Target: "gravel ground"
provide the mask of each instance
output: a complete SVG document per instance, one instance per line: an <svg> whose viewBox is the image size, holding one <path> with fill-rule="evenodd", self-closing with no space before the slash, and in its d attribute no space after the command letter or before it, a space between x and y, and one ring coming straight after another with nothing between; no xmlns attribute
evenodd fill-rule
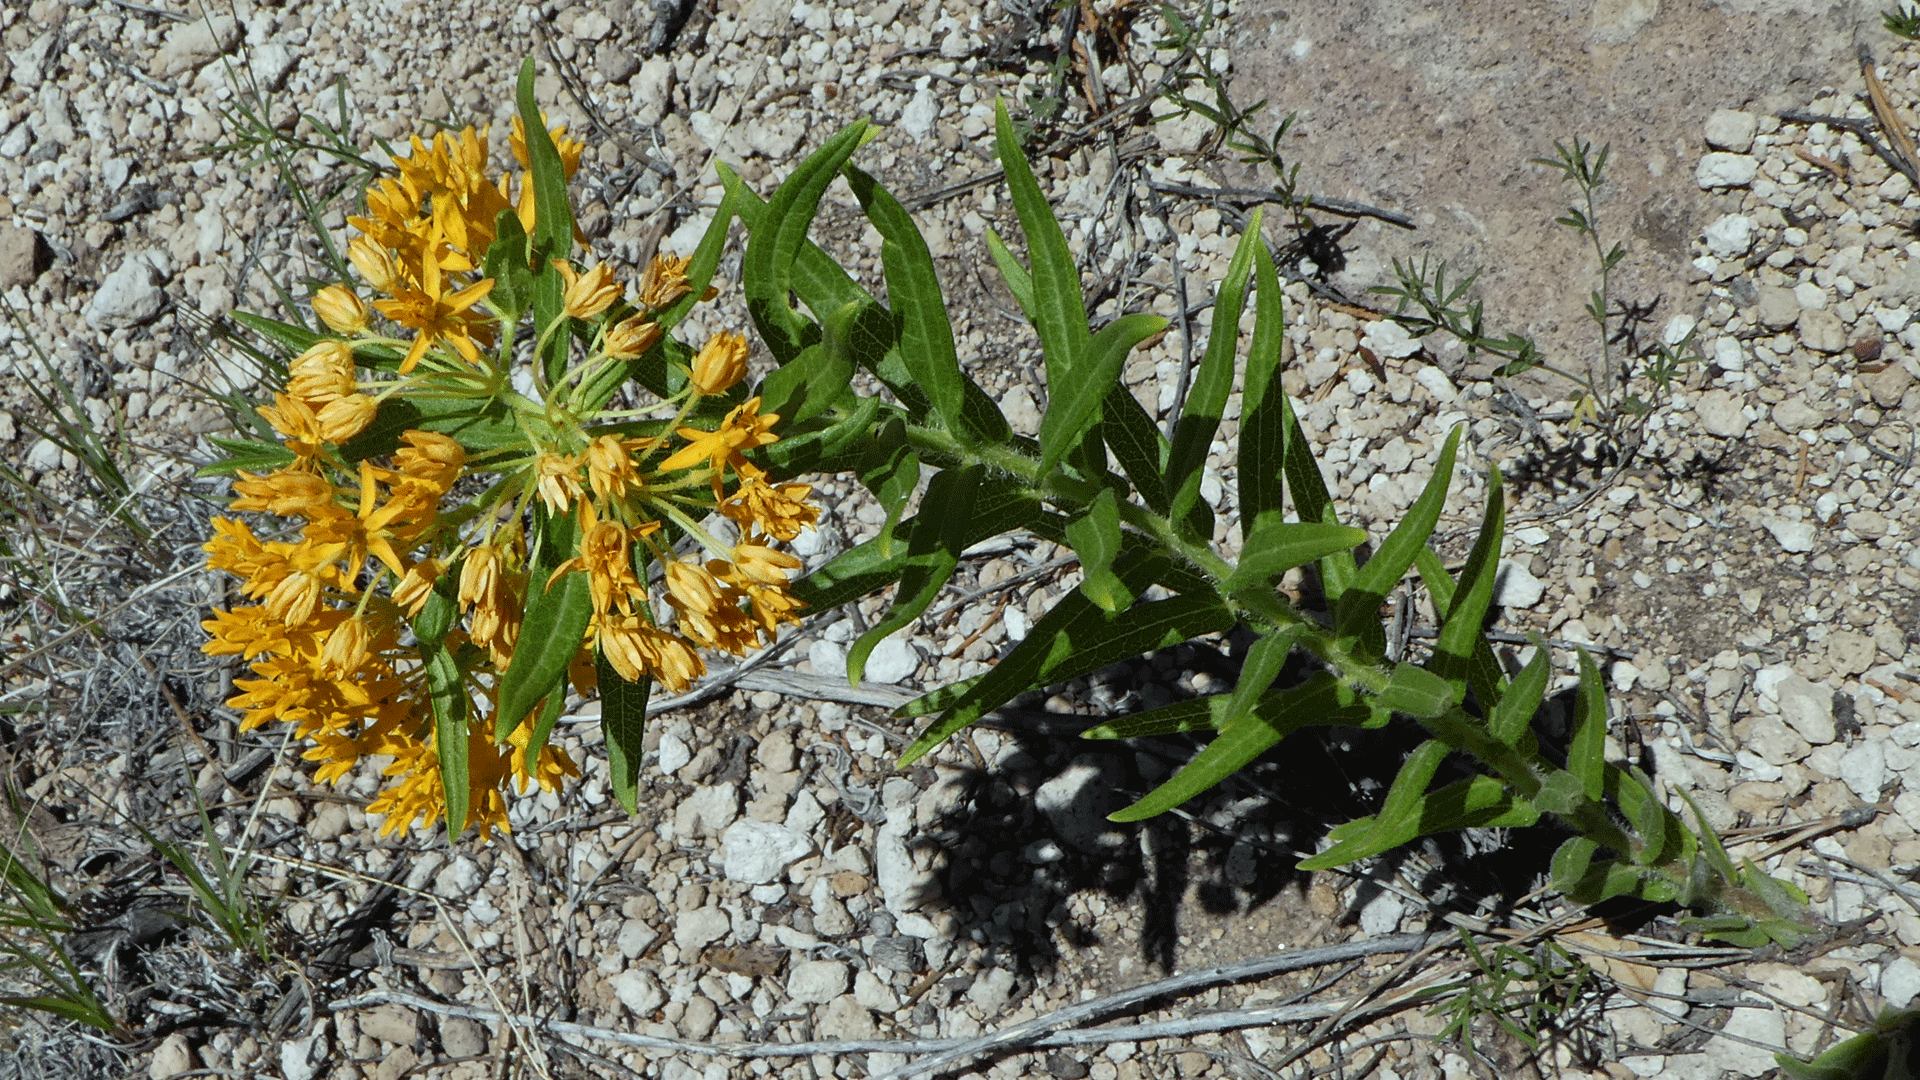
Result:
<svg viewBox="0 0 1920 1080"><path fill-rule="evenodd" d="M962 1076L1078 1078L1378 1075L1755 1076L1920 990L1920 760L1920 550L1915 550L1920 196L1847 129L1703 105L1680 183L1714 209L1684 226L1692 262L1644 339L1697 342L1702 354L1637 427L1625 458L1578 429L1562 389L1490 381L1444 334L1409 343L1361 305L1386 277L1373 223L1351 235L1349 269L1325 276L1290 249L1288 386L1344 507L1377 530L1405 511L1453 424L1469 423L1471 453L1440 539L1443 555L1465 554L1491 462L1515 479L1503 629L1604 649L1622 706L1610 750L1642 760L1755 859L1808 891L1820 933L1793 955L1698 947L1663 917L1602 924L1533 891L1554 836L1473 834L1388 857L1347 876L1294 871L1330 825L1370 810L1408 743L1383 733L1296 739L1179 815L1124 828L1103 817L1184 761L1191 743L1085 744L1066 736L1099 717L1231 685L1233 641L1184 645L1030 700L903 772L891 764L910 733L885 708L987 665L1078 580L1069 552L1025 537L982 545L916 631L876 652L861 688L845 686L845 649L881 606L823 614L713 696L662 710L650 726L640 814L630 820L610 800L590 701L561 737L586 774L572 790L519 803L509 843L379 840L364 811L378 775L316 790L273 732L235 735L227 670L197 656L200 610L224 588L193 568L216 486L189 480L227 420L216 395L258 388L223 314L278 309L274 281L300 285L316 266L296 201L273 169L209 147L254 86L274 127L345 101L355 147L402 139L437 119L505 125L519 55L541 57L540 99L591 146L575 190L595 252L625 265L692 248L719 197L715 158L767 193L823 134L860 115L887 125L859 160L916 208L949 293L963 360L1019 429L1034 429L1045 394L1035 349L984 256L983 230L1017 231L990 173L993 99L1049 100L1050 9L927 3L514 6L505 3L256 5L190 18L136 5L39 2L0 10L0 291L20 318L0 327L3 462L37 490L0 602L13 630L0 687L24 827L92 919L68 944L139 1037L117 1049L30 1021L10 1035L7 1075L493 1076L879 1076L957 1040L1040 1021L1054 1041L956 1061ZM1257 182L1192 119L1152 126L1087 111L1149 90L1170 63L1158 15L1139 8L1124 49L1073 69L1043 178L1103 298L1094 315L1189 308L1196 347L1243 213L1177 190ZM1564 999L1542 1052L1483 1023L1474 1049L1437 1039L1448 1019L1402 1002L1412 987L1462 971L1459 952L1412 952L1397 934L1456 926L1554 938L1594 974ZM271 963L153 919L183 894L120 816L190 839L189 773L226 838L254 837L256 887L277 899ZM125 536L26 388L51 386L29 342L44 350L83 416L127 446L143 538ZM1176 973L1349 942L1344 959L1263 977L1198 982L1080 1014L1060 1011ZM825 479L822 527L800 545L814 565L876 531L883 516L850 479ZM879 240L843 190L830 192L815 239L875 279ZM1172 407L1185 344L1177 332L1130 361L1124 380L1157 416ZM1834 87L1791 104L1813 114L1870 121L1858 71L1835 70ZM1204 489L1231 548L1234 422L1229 411ZM1189 63L1231 72L1237 35L1266 14L1233 12ZM1888 47L1879 74L1909 123L1920 85L1911 57ZM866 1052L745 1056L772 1044L841 1039L880 1043ZM746 324L736 296L725 291L686 333ZM68 605L100 616L100 634L46 642L73 622ZM349 173L303 160L294 174L314 193Z"/></svg>

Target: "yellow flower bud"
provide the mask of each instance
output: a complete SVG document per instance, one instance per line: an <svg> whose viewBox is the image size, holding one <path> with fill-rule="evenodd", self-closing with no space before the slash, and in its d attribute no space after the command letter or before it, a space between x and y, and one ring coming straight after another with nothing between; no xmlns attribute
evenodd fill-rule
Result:
<svg viewBox="0 0 1920 1080"><path fill-rule="evenodd" d="M692 367L692 383L696 392L703 395L716 395L724 392L740 381L746 373L747 342L744 336L723 331L714 334L694 359Z"/></svg>
<svg viewBox="0 0 1920 1080"><path fill-rule="evenodd" d="M579 319L589 319L603 312L623 295L624 288L613 279L611 269L604 264L597 265L583 273L576 272L567 260L555 259L551 263L564 279L563 306L567 316Z"/></svg>
<svg viewBox="0 0 1920 1080"><path fill-rule="evenodd" d="M379 292L392 293L399 282L399 273L392 257L386 249L363 235L350 241L348 253L349 260L369 285Z"/></svg>
<svg viewBox="0 0 1920 1080"><path fill-rule="evenodd" d="M422 559L407 570L406 574L392 590L391 599L411 618L418 615L430 597L438 579L444 571L444 565L440 560L428 557Z"/></svg>
<svg viewBox="0 0 1920 1080"><path fill-rule="evenodd" d="M329 633L323 646L319 666L320 672L324 677L337 680L347 678L360 669L367 661L372 634L372 629L367 620L356 615L337 626Z"/></svg>
<svg viewBox="0 0 1920 1080"><path fill-rule="evenodd" d="M608 355L618 359L631 359L641 356L657 342L663 334L659 325L643 316L636 315L608 328L605 334L604 344Z"/></svg>
<svg viewBox="0 0 1920 1080"><path fill-rule="evenodd" d="M367 308L352 290L343 284L335 284L320 290L313 298L313 306L316 313L328 326L338 333L357 335L367 333L369 326Z"/></svg>
<svg viewBox="0 0 1920 1080"><path fill-rule="evenodd" d="M317 414L320 436L327 442L342 443L364 430L372 421L377 411L377 403L368 395L353 393L338 398L326 404Z"/></svg>

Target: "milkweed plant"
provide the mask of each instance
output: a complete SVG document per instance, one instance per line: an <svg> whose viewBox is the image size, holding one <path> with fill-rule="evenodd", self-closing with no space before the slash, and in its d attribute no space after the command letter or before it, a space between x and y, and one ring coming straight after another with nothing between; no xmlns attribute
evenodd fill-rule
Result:
<svg viewBox="0 0 1920 1080"><path fill-rule="evenodd" d="M913 624L952 578L968 546L1019 531L1072 548L1083 579L986 672L921 695L896 714L925 722L903 766L1018 696L1153 650L1242 628L1255 635L1232 691L1113 718L1085 733L1096 740L1207 732L1211 739L1180 771L1113 818L1130 822L1163 813L1208 790L1302 727L1418 725L1427 737L1405 761L1377 813L1336 827L1305 869L1343 866L1440 831L1557 821L1570 835L1552 860L1555 884L1582 903L1625 895L1691 907L1698 932L1740 943L1795 942L1804 895L1748 862L1736 866L1695 809L1690 827L1638 769L1604 760L1608 699L1596 664L1582 653L1571 743L1543 748L1531 730L1552 675L1544 646L1517 673L1503 670L1483 629L1499 567L1505 495L1491 465L1480 532L1463 565L1451 571L1429 545L1448 493L1462 432L1453 430L1420 497L1362 562L1366 531L1343 524L1279 377L1283 323L1281 286L1256 213L1216 290L1212 333L1171 433L1165 435L1120 380L1126 357L1167 325L1143 312L1091 326L1076 265L1003 105L996 110L997 148L1026 245L1025 262L989 230L988 251L1039 339L1050 400L1036 432L1018 432L962 368L929 248L901 202L851 160L875 131L863 120L832 136L764 200L723 165L724 200L691 258L657 257L630 292L602 265L580 265L566 187L583 147L540 117L529 63L521 70L513 142L519 173L488 177L486 137L471 130L421 143L370 189L348 253L361 282L326 286L312 298L326 334L251 315L244 320L293 354L285 387L259 409L263 437L222 439L236 510L289 519L290 540L264 539L239 518L216 518L208 562L239 577L247 605L213 613L208 649L252 662L233 703L248 725L293 723L324 783L381 754L392 782L371 805L389 832L446 820L450 834L505 828L508 793L557 785L578 767L547 740L569 690L599 697L614 794L633 811L647 697L655 684L677 691L703 677L703 653L749 653L790 623L892 588L887 612L848 649L853 681L880 640ZM781 546L817 520L807 475L854 474L887 511L879 532L808 573ZM722 331L695 348L671 332L710 286L735 217L747 233L738 286L774 370L748 390L745 337ZM843 180L882 239L883 304L807 236L822 196ZM1221 549L1200 480L1239 373L1238 556ZM1414 571L1441 618L1426 662L1388 661L1380 605ZM1297 566L1316 576L1327 612L1300 609L1278 585ZM1281 677L1296 651L1316 670L1301 682ZM1237 328L1250 303L1254 325L1243 354ZM1435 785L1450 756L1467 778Z"/></svg>

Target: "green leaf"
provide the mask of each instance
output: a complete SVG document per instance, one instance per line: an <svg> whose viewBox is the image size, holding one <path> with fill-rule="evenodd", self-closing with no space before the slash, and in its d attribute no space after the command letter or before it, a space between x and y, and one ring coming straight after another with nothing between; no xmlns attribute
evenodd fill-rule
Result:
<svg viewBox="0 0 1920 1080"><path fill-rule="evenodd" d="M1061 421L1055 421L1052 443L1046 438L1047 426L1062 399L1076 388L1076 381L1088 378L1092 341L1082 297L1079 273L1064 235L1025 158L1003 100L995 100L997 149L1018 218L1027 242L1033 286L1033 305L1029 313L1042 344L1048 391L1053 402L1043 423L1043 458L1050 469L1071 446L1072 440L1062 434ZM1098 385L1093 401L1097 403L1108 387Z"/></svg>
<svg viewBox="0 0 1920 1080"><path fill-rule="evenodd" d="M1118 614L1105 613L1078 591L1068 594L1030 630L1028 637L916 739L901 758L903 768L964 727L1023 692L1086 673L1127 657L1179 644L1203 634L1221 632L1233 625L1233 615L1216 596L1180 596L1137 604ZM1147 585L1149 568L1142 559L1115 566L1122 583L1136 592Z"/></svg>
<svg viewBox="0 0 1920 1080"><path fill-rule="evenodd" d="M922 529L937 532L946 526L941 514L924 512L904 521L894 530L893 543L885 551L878 537L856 546L792 584L791 592L814 611L832 609L898 581L907 564L907 554ZM1011 530L1028 527L1040 517L1042 508L1031 492L1009 480L990 478L982 482L975 498L971 519L963 523L964 547Z"/></svg>
<svg viewBox="0 0 1920 1080"><path fill-rule="evenodd" d="M1469 828L1527 827L1536 824L1541 812L1529 802L1513 795L1502 780L1481 774L1434 790L1425 796L1421 819L1420 836Z"/></svg>
<svg viewBox="0 0 1920 1080"><path fill-rule="evenodd" d="M1262 210L1256 209L1239 241L1216 294L1208 343L1194 377L1171 441L1166 477L1167 486L1174 491L1170 515L1177 524L1185 521L1197 502L1205 462L1231 392L1239 334L1239 323L1254 259L1265 252L1260 237Z"/></svg>
<svg viewBox="0 0 1920 1080"><path fill-rule="evenodd" d="M587 573L580 571L568 571L549 586L536 568L529 586L530 597L510 663L501 680L495 726L495 742L503 742L543 697L562 692L569 662L580 649L593 612Z"/></svg>
<svg viewBox="0 0 1920 1080"><path fill-rule="evenodd" d="M1290 403L1274 380L1269 397L1278 399L1284 436L1281 465L1287 487L1301 523L1339 525L1339 520L1323 478L1312 456L1311 444L1305 437ZM1342 549L1331 553L1315 562L1323 592L1329 602L1336 602L1345 592L1357 571L1356 560L1349 550Z"/></svg>
<svg viewBox="0 0 1920 1080"><path fill-rule="evenodd" d="M1458 588L1440 609L1444 614L1430 669L1456 686L1456 701L1464 700L1464 691L1471 687L1483 708L1495 708L1501 699L1499 670L1482 627L1495 591L1503 533L1505 503L1500 473L1497 466L1490 469L1487 504L1479 534L1461 573ZM1423 544L1419 555L1432 553ZM1423 567L1422 576L1430 581L1431 575Z"/></svg>
<svg viewBox="0 0 1920 1080"><path fill-rule="evenodd" d="M763 413L776 413L787 423L800 423L844 401L852 395L851 381L855 366L848 340L853 327L870 302L855 301L837 310L827 319L822 341L806 347L791 361L769 373L759 388Z"/></svg>
<svg viewBox="0 0 1920 1080"><path fill-rule="evenodd" d="M487 296L487 302L501 311L509 323L517 323L532 302L533 278L529 256L531 241L525 232L517 212L512 209L502 209L495 217L496 236L486 250L482 263L484 276L494 279L494 284Z"/></svg>
<svg viewBox="0 0 1920 1080"><path fill-rule="evenodd" d="M638 771L644 752L644 732L648 698L652 683L651 678L644 676L637 682L627 682L596 647L595 654L598 687L602 706L601 725L607 748L611 790L620 804L630 815L637 812Z"/></svg>
<svg viewBox="0 0 1920 1080"><path fill-rule="evenodd" d="M1335 604L1335 630L1339 638L1366 656L1377 658L1384 653L1385 636L1378 614L1379 605L1412 565L1418 552L1424 548L1443 511L1452 476L1455 454L1464 425L1457 425L1447 438L1428 484L1396 527L1357 574Z"/></svg>
<svg viewBox="0 0 1920 1080"><path fill-rule="evenodd" d="M507 405L497 400L480 401L421 396L409 397L393 395L380 402L373 421L362 431L338 447L341 457L350 463L391 454L400 446L400 437L408 430L425 430L447 435L459 441L472 454L524 445L525 438Z"/></svg>
<svg viewBox="0 0 1920 1080"><path fill-rule="evenodd" d="M1298 864L1301 870L1327 869L1376 855L1406 843L1418 837L1424 797L1438 768L1450 750L1438 740L1426 740L1404 762L1379 812L1335 827L1327 836L1335 842L1329 848Z"/></svg>
<svg viewBox="0 0 1920 1080"><path fill-rule="evenodd" d="M1189 732L1218 730L1224 717L1229 713L1231 694L1219 694L1179 702L1119 718L1083 731L1080 737L1087 739L1129 739Z"/></svg>
<svg viewBox="0 0 1920 1080"><path fill-rule="evenodd" d="M1488 727L1491 734L1507 746L1515 746L1530 729L1532 719L1544 698L1551 669L1548 650L1543 644L1537 644L1535 654L1488 714Z"/></svg>
<svg viewBox="0 0 1920 1080"><path fill-rule="evenodd" d="M296 457L283 443L207 436L209 442L226 452L226 456L199 468L196 472L196 477L231 475L239 471L258 473L270 472L292 463Z"/></svg>
<svg viewBox="0 0 1920 1080"><path fill-rule="evenodd" d="M807 234L826 188L855 151L867 138L870 125L861 119L832 137L797 167L761 210L743 199L741 216L759 218L748 222L752 235L742 260L741 289L761 337L780 364L791 362L812 340L813 333L804 318L791 307L790 296L795 289L795 265L807 243ZM831 302L836 309L856 298L842 295Z"/></svg>
<svg viewBox="0 0 1920 1080"><path fill-rule="evenodd" d="M1287 570L1357 546L1368 538L1364 530L1333 524L1281 521L1276 511L1270 513L1249 532L1237 566L1223 586L1230 595L1250 588L1263 587Z"/></svg>
<svg viewBox="0 0 1920 1080"><path fill-rule="evenodd" d="M989 253L1015 300L1030 322L1034 321L1035 303L1033 277L1006 246L1004 242L992 228L988 227L985 233Z"/></svg>
<svg viewBox="0 0 1920 1080"><path fill-rule="evenodd" d="M1117 498L1111 488L1103 488L1085 515L1069 522L1067 529L1068 540L1080 560L1083 572L1080 591L1106 612L1118 612L1131 604L1136 597L1112 571L1112 565L1121 548L1121 531Z"/></svg>
<svg viewBox="0 0 1920 1080"><path fill-rule="evenodd" d="M1550 871L1554 887L1560 891L1571 895L1582 878L1586 876L1594 855L1599 849L1598 842L1583 836L1568 838L1557 850L1551 860Z"/></svg>
<svg viewBox="0 0 1920 1080"><path fill-rule="evenodd" d="M564 676L559 686L545 697L529 735L528 743L525 753L530 772L536 770L539 756L547 743L552 729L563 710L567 696L566 691L567 685Z"/></svg>
<svg viewBox="0 0 1920 1080"><path fill-rule="evenodd" d="M564 165L547 128L534 93L535 68L530 56L521 66L516 95L518 113L523 124L534 197L536 222L532 237L533 310L536 335L564 316L563 296L564 283L550 260L570 258L575 227L568 198ZM557 383L565 369L570 338L566 333L554 333L547 341L542 368L549 384Z"/></svg>
<svg viewBox="0 0 1920 1080"><path fill-rule="evenodd" d="M1633 829L1640 843L1632 854L1635 862L1647 866L1658 864L1668 845L1669 833L1678 823L1658 800L1651 787L1651 782L1636 769L1628 770L1609 765L1606 769L1607 790Z"/></svg>
<svg viewBox="0 0 1920 1080"><path fill-rule="evenodd" d="M1229 697L1221 727L1237 723L1255 710L1281 672L1289 655L1303 634L1299 627L1287 627L1254 641L1246 655L1234 690Z"/></svg>
<svg viewBox="0 0 1920 1080"><path fill-rule="evenodd" d="M456 568L450 568L443 573L418 614L410 622L417 639L424 645L437 645L443 641L458 615L458 606L450 586L457 580Z"/></svg>
<svg viewBox="0 0 1920 1080"><path fill-rule="evenodd" d="M974 444L989 440L993 432L976 430L965 408L965 379L959 364L950 317L945 308L932 256L922 235L902 205L870 176L849 163L841 168L868 217L882 237L882 254L889 304L900 325L900 355L911 376L921 388L943 425L962 441Z"/></svg>
<svg viewBox="0 0 1920 1080"><path fill-rule="evenodd" d="M252 329L296 354L304 352L329 335L318 334L303 327L274 320L260 315L242 311L234 311L229 314L232 319Z"/></svg>
<svg viewBox="0 0 1920 1080"><path fill-rule="evenodd" d="M1367 705L1351 690L1323 671L1296 687L1262 696L1258 707L1236 723L1222 728L1218 736L1179 772L1137 802L1109 816L1109 821L1124 822L1142 820L1163 813L1214 787L1294 731L1311 726L1361 726L1372 715Z"/></svg>
<svg viewBox="0 0 1920 1080"><path fill-rule="evenodd" d="M1568 753L1567 770L1578 778L1587 799L1597 801L1603 797L1605 786L1604 743L1607 731L1607 699L1605 687L1597 667L1588 653L1583 649L1579 651L1580 681L1575 704L1575 729Z"/></svg>
<svg viewBox="0 0 1920 1080"><path fill-rule="evenodd" d="M1421 719L1431 719L1444 714L1453 704L1452 688L1446 681L1421 667L1403 662L1395 666L1388 684L1378 696L1379 707Z"/></svg>
<svg viewBox="0 0 1920 1080"><path fill-rule="evenodd" d="M441 644L423 644L421 650L434 720L434 747L438 759L447 812L447 832L450 840L458 837L464 830L468 819L470 796L468 698L463 675L451 652Z"/></svg>
<svg viewBox="0 0 1920 1080"><path fill-rule="evenodd" d="M887 615L861 636L848 651L846 665L850 684L859 684L870 652L889 635L917 620L947 583L958 566L961 552L967 545L967 527L973 516L973 505L980 488L985 468L977 465L939 472L930 480L923 504L938 508L940 528L915 528L907 549L896 600Z"/></svg>
<svg viewBox="0 0 1920 1080"><path fill-rule="evenodd" d="M1272 259L1256 231L1254 259L1256 291L1256 321L1243 378L1242 407L1238 440L1238 489L1243 538L1258 520L1283 506L1282 464L1285 458L1287 426L1281 400L1285 391L1277 378L1285 329L1283 296Z"/></svg>
<svg viewBox="0 0 1920 1080"><path fill-rule="evenodd" d="M1168 444L1149 415L1125 385L1117 384L1108 392L1103 404L1103 437L1143 502L1155 513L1165 517L1169 506L1163 475Z"/></svg>
<svg viewBox="0 0 1920 1080"><path fill-rule="evenodd" d="M1558 815L1570 815L1585 797L1584 788L1580 778L1567 770L1553 769L1543 779L1539 789L1533 796L1533 801L1542 811Z"/></svg>
<svg viewBox="0 0 1920 1080"><path fill-rule="evenodd" d="M1158 316L1137 313L1119 317L1092 336L1087 356L1075 362L1080 364L1071 377L1056 384L1049 376L1048 391L1050 397L1039 435L1042 456L1041 473L1046 474L1075 447L1100 418L1102 400L1119 382L1127 355L1137 344L1166 326L1166 321Z"/></svg>

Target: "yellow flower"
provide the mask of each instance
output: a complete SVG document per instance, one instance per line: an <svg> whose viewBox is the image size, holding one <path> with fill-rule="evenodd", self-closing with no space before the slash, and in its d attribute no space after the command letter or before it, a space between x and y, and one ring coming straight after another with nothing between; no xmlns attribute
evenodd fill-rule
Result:
<svg viewBox="0 0 1920 1080"><path fill-rule="evenodd" d="M641 306L651 311L657 311L670 305L691 290L685 273L690 260L662 253L654 255L643 274L638 287L638 297Z"/></svg>
<svg viewBox="0 0 1920 1080"><path fill-rule="evenodd" d="M342 284L334 284L319 290L313 298L313 306L316 314L331 328L338 333L357 335L365 334L369 327L369 314L365 305L351 289Z"/></svg>
<svg viewBox="0 0 1920 1080"><path fill-rule="evenodd" d="M318 667L319 674L326 678L337 680L351 677L366 664L374 634L372 626L364 616L356 615L333 629L326 639Z"/></svg>
<svg viewBox="0 0 1920 1080"><path fill-rule="evenodd" d="M488 649L499 663L509 658L518 633L521 614L518 593L502 552L496 544L477 546L468 552L462 571L457 596L462 609L473 612L469 633L475 643Z"/></svg>
<svg viewBox="0 0 1920 1080"><path fill-rule="evenodd" d="M635 683L644 676L652 676L671 692L678 693L705 673L704 664L690 646L677 636L652 626L642 614L609 614L595 617L593 627L599 649L624 680Z"/></svg>
<svg viewBox="0 0 1920 1080"><path fill-rule="evenodd" d="M321 451L323 441L315 411L303 401L286 394L276 393L274 406L257 406L255 411L271 425L284 439L289 450L303 460L315 458Z"/></svg>
<svg viewBox="0 0 1920 1080"><path fill-rule="evenodd" d="M543 451L536 459L534 465L539 496L551 513L558 514L563 512L582 495L578 475L579 465L572 457Z"/></svg>
<svg viewBox="0 0 1920 1080"><path fill-rule="evenodd" d="M550 263L561 275L565 284L563 295L563 307L566 315L578 319L589 319L603 312L621 298L625 289L613 278L611 267L600 263L583 273L577 272L567 259L554 259Z"/></svg>
<svg viewBox="0 0 1920 1080"><path fill-rule="evenodd" d="M232 509L244 511L263 511L282 516L296 516L311 520L326 520L345 516L345 511L336 502L337 490L330 481L313 473L291 469L283 469L261 477L241 471L233 486L239 496L231 503Z"/></svg>
<svg viewBox="0 0 1920 1080"><path fill-rule="evenodd" d="M583 569L588 573L591 599L595 613L604 615L616 606L623 612L631 613L634 598L645 599L645 588L633 572L631 558L631 535L625 527L615 521L591 521L585 528L580 544L580 554L564 562L554 570L549 583L565 573ZM591 518L591 510L588 506L586 516Z"/></svg>
<svg viewBox="0 0 1920 1080"><path fill-rule="evenodd" d="M644 484L634 463L633 454L651 448L654 440L646 439L622 440L612 435L601 435L590 443L583 455L587 468L589 485L597 497L624 500L643 491Z"/></svg>
<svg viewBox="0 0 1920 1080"><path fill-rule="evenodd" d="M364 280L378 292L391 293L399 283L399 273L389 250L364 235L349 241L348 258Z"/></svg>
<svg viewBox="0 0 1920 1080"><path fill-rule="evenodd" d="M448 490L461 473L466 461L465 450L457 441L443 434L409 429L400 436L403 445L394 455L395 464L406 477L422 481L442 495Z"/></svg>
<svg viewBox="0 0 1920 1080"><path fill-rule="evenodd" d="M441 560L429 557L420 560L408 569L391 591L390 599L411 618L417 616L424 607L445 567Z"/></svg>
<svg viewBox="0 0 1920 1080"><path fill-rule="evenodd" d="M318 413L316 419L320 435L325 441L340 444L360 433L373 421L377 411L377 404L372 398L360 393L351 393L328 402Z"/></svg>
<svg viewBox="0 0 1920 1080"><path fill-rule="evenodd" d="M691 379L695 392L702 395L715 395L723 393L737 383L745 376L748 347L744 336L723 331L713 334L694 359L691 370Z"/></svg>
<svg viewBox="0 0 1920 1080"><path fill-rule="evenodd" d="M646 353L661 337L663 333L659 325L644 316L635 315L610 327L605 332L604 347L608 355L617 359L633 359Z"/></svg>
<svg viewBox="0 0 1920 1080"><path fill-rule="evenodd" d="M812 489L811 485L796 483L768 483L765 472L747 463L738 463L735 467L742 480L735 493L719 505L718 510L725 516L744 525L758 529L783 542L794 540L803 527L812 527L817 521L819 510L805 501Z"/></svg>
<svg viewBox="0 0 1920 1080"><path fill-rule="evenodd" d="M778 414L757 415L761 398L755 397L732 410L719 428L711 432L691 427L679 427L675 432L690 443L663 461L658 468L668 472L687 468L705 459L714 473L714 483L718 488L722 466L732 460L744 461L739 452L779 441L770 429L779 419Z"/></svg>
<svg viewBox="0 0 1920 1080"><path fill-rule="evenodd" d="M470 365L479 366L480 356L472 338L474 324L485 320L485 315L469 310L489 294L493 286L493 279L487 278L450 294L444 291L440 262L431 256L423 261L418 288L398 284L390 291L392 299L375 301L375 308L395 322L418 333L399 369L401 376L410 373L431 346L445 338ZM429 229L428 248L438 247L441 231L437 224Z"/></svg>

